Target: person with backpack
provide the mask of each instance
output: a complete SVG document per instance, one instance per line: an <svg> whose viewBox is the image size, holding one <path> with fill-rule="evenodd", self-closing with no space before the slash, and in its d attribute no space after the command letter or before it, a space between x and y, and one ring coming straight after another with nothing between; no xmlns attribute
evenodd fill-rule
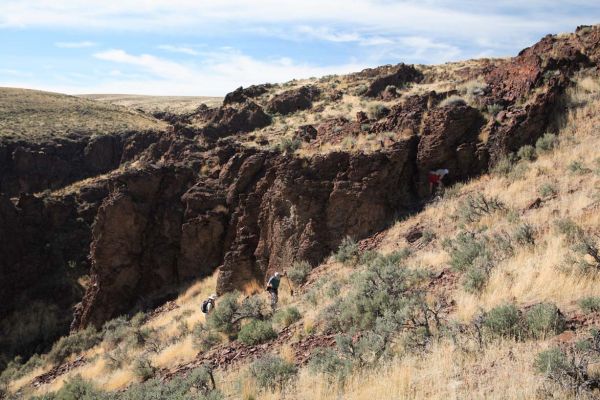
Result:
<svg viewBox="0 0 600 400"><path fill-rule="evenodd" d="M201 311L206 315L208 315L215 307L215 301L217 296L216 294L212 294L212 295L207 298L209 299L204 300L201 306Z"/></svg>
<svg viewBox="0 0 600 400"><path fill-rule="evenodd" d="M430 193L432 195L434 194L434 190L443 188L443 178L449 173L449 169L440 169L433 171L428 172L428 178Z"/></svg>
<svg viewBox="0 0 600 400"><path fill-rule="evenodd" d="M278 301L278 291L281 280L281 275L279 272L275 272L269 279L267 283L266 291L270 293L271 303L271 307L274 309Z"/></svg>

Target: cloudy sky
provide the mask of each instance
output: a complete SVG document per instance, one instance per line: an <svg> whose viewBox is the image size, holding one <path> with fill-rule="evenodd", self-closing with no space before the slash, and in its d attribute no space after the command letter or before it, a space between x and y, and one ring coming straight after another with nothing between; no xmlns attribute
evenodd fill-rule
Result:
<svg viewBox="0 0 600 400"><path fill-rule="evenodd" d="M281 82L291 79L354 71L367 67L399 62L432 64L477 57L514 55L546 34L573 31L578 25L600 23L600 0L512 0L502 1L468 0L251 0L0 0L0 86L25 87L69 93L128 93L162 95L222 95L238 86L264 82Z"/></svg>

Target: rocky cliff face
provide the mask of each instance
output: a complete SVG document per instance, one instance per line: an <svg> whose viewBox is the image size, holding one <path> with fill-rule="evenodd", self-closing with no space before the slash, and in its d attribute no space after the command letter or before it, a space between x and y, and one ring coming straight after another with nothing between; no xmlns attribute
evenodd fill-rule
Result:
<svg viewBox="0 0 600 400"><path fill-rule="evenodd" d="M340 119L326 120L317 125L302 127L307 147L336 140L338 132L352 135L366 128L370 133L398 132L401 138L372 153L335 151L303 158L240 145L235 138L272 122L265 109L276 104L280 113L309 106L317 91L284 92L260 103L271 86L260 86L235 90L220 109L203 108L185 118L206 120L205 129L189 129L182 125L168 132L97 139L51 151L36 145L6 143L0 146L2 191L7 195L0 197L0 317L6 321L34 298L54 302L73 323L74 330L90 324L98 326L121 314L158 305L187 281L209 275L219 267L218 293L242 287L254 280L262 281L272 270L284 270L297 259L316 265L332 252L346 235L360 240L382 229L395 217L418 209L427 189L425 177L430 169L449 167L453 180L461 180L482 173L495 161L524 144L532 143L553 125L552 112L560 111L562 95L573 73L584 68L598 68L598 28L581 28L567 39L548 37L513 59L481 70L489 88L479 96L480 109L461 103L439 106L444 95L433 92L407 97L380 120L371 120L362 112L356 122ZM363 71L353 76L372 76L374 97L393 80L417 81L423 78L413 67L403 66ZM112 170L107 176L79 184L76 190L44 195L24 194L18 199L8 199L21 191L33 192L57 188L84 177ZM70 276L62 283L47 284L44 290L36 290L48 275ZM481 110L496 103L504 110L488 119ZM83 297L77 278L90 272ZM84 270L74 273L63 272L71 261ZM122 161L136 161L136 166L125 168Z"/></svg>

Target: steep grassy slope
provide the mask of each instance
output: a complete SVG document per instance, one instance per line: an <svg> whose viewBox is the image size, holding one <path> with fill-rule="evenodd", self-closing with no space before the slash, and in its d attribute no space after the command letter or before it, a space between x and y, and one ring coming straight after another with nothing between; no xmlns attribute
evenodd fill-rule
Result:
<svg viewBox="0 0 600 400"><path fill-rule="evenodd" d="M0 137L11 137L17 139L25 138L32 141L64 136L69 134L78 135L106 134L123 131L158 129L164 128L166 124L126 108L61 94L31 90L11 88L0 88Z"/></svg>
<svg viewBox="0 0 600 400"><path fill-rule="evenodd" d="M23 395L47 393L65 387L63 394L76 389L93 392L92 386L110 391L132 386L123 394L94 394L98 398L146 398L153 395L169 399L178 388L191 396L219 397L202 366L211 367L217 390L227 398L260 399L401 399L491 398L495 399L552 398L598 398L600 355L597 341L590 340L590 330L600 323L600 152L600 83L597 77L578 76L578 85L568 91L567 121L557 136L549 135L498 164L493 173L447 189L445 195L427 205L423 211L358 244L346 242L335 255L304 277L306 283L294 286L294 297L283 283L280 309L285 311L272 318L266 309L259 310L279 334L277 339L265 338L266 345L240 342L245 334L224 330L217 320L205 321L199 310L200 301L214 290L215 276L197 283L155 314L110 322L101 338L90 331L77 334L71 344L62 342L49 354L21 369L13 367L9 390ZM244 290L258 305L267 298L258 284ZM226 310L234 304L228 295L217 302L217 310ZM580 364L579 378L570 377L570 358ZM359 306L376 306L362 311L377 320L363 320ZM137 384L156 375L168 383L156 385L153 380ZM292 306L300 312L300 320L287 316ZM301 277L298 264L287 269ZM53 365L63 365L63 370L51 369ZM390 284L394 291L382 291ZM86 349L77 357L77 348ZM268 358L269 353L281 358Z"/></svg>

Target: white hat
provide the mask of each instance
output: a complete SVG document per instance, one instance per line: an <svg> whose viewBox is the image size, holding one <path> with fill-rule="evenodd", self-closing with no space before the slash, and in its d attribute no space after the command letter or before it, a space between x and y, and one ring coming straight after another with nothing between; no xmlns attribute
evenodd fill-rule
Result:
<svg viewBox="0 0 600 400"><path fill-rule="evenodd" d="M209 296L210 297L208 298L213 300L217 298L217 295L216 294L212 294Z"/></svg>
<svg viewBox="0 0 600 400"><path fill-rule="evenodd" d="M280 275L280 273L279 272L275 272L274 275L275 277L279 277Z"/></svg>

